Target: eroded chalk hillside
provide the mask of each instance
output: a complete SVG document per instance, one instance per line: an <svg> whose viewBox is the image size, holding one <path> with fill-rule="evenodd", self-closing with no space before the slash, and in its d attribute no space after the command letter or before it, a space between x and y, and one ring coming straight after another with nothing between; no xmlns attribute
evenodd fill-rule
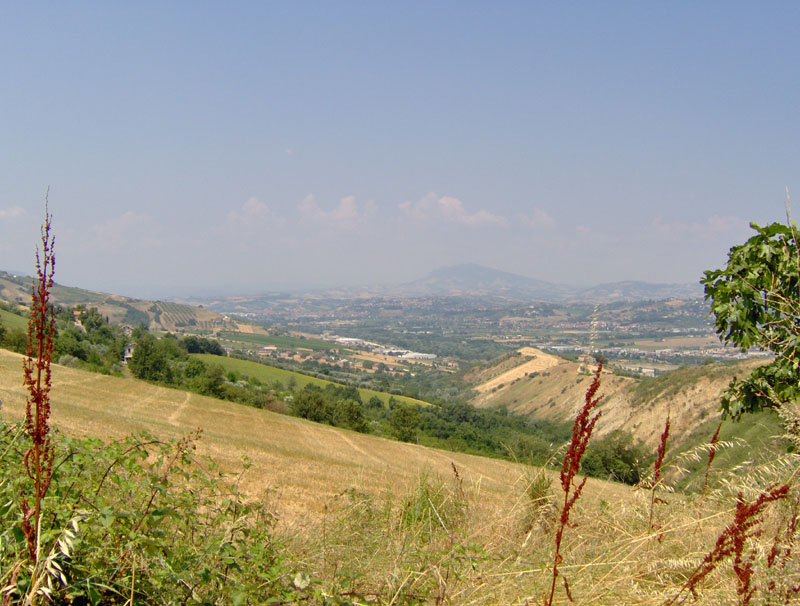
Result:
<svg viewBox="0 0 800 606"><path fill-rule="evenodd" d="M671 434L674 441L680 442L706 421L719 415L720 395L734 376L744 376L764 361L744 361L736 363L717 363L679 369L656 378L636 379L614 375L613 371L603 372L601 392L604 396L601 405L603 415L597 426L597 435L601 436L617 429L624 429L649 445L656 446L669 413L671 420ZM504 406L514 412L555 421L571 421L582 405L585 392L592 379L595 365L569 361L533 348L522 348L514 355L505 357L496 364L477 369L467 376L476 394L471 403L479 407Z"/></svg>

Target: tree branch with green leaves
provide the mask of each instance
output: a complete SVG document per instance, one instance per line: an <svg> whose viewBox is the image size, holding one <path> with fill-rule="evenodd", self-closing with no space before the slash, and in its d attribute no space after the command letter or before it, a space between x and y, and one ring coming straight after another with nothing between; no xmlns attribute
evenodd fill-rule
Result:
<svg viewBox="0 0 800 606"><path fill-rule="evenodd" d="M756 346L775 355L771 363L756 369L744 379L735 378L722 396L722 412L737 420L744 412L756 412L765 407L776 407L797 401L800 396L800 250L797 235L797 226L792 221L789 225L774 223L765 227L750 223L756 233L742 245L735 246L730 250L727 264L722 269L706 271L701 283L705 286L705 296L711 303L715 329L722 341L745 351Z"/></svg>

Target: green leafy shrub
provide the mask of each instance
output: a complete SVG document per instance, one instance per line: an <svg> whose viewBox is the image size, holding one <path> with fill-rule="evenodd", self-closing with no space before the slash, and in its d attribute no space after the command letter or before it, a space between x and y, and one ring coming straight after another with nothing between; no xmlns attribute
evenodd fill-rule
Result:
<svg viewBox="0 0 800 606"><path fill-rule="evenodd" d="M56 435L52 481L42 509L40 566L44 573L38 587L31 587L32 569L25 556L26 542L22 530L22 516L16 502L24 475L25 438L18 426L0 424L0 588L9 603L23 603L28 596L45 595L55 603L104 604L259 604L271 599L281 601L298 599L304 591L310 597L312 588L297 589L281 548L272 538L273 517L262 501L247 502L235 483L224 477L211 460L200 461L193 455L196 435L166 444L142 433L108 445L97 439L73 439Z"/></svg>
<svg viewBox="0 0 800 606"><path fill-rule="evenodd" d="M705 286L705 298L711 302L715 330L723 341L744 351L752 347L759 347L774 354L772 362L753 371L744 379L734 379L721 400L722 411L736 419L744 413L758 412L762 407L769 407L797 401L800 396L800 366L797 353L800 336L800 249L796 225L792 221L787 225L776 223L763 227L751 222L752 229L757 233L743 244L731 248L725 268L706 271L701 283Z"/></svg>

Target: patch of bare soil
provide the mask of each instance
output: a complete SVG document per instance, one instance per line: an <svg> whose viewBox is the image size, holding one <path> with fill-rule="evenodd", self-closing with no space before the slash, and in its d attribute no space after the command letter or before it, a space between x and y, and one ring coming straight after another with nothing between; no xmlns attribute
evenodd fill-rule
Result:
<svg viewBox="0 0 800 606"><path fill-rule="evenodd" d="M484 393L502 385L506 385L533 372L541 372L567 362L565 360L531 347L524 347L517 351L528 359L523 363L474 388L480 393Z"/></svg>

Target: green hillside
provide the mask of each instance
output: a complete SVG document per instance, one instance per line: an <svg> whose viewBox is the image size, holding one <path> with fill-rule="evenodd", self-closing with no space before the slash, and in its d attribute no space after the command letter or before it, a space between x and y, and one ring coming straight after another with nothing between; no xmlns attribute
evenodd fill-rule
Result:
<svg viewBox="0 0 800 606"><path fill-rule="evenodd" d="M752 467L765 464L788 451L790 443L782 437L785 431L778 415L774 410L768 409L748 416L736 423L730 419L723 420L718 437L719 447L715 455L710 480L716 479L723 470L730 471L739 469L738 473L747 474ZM667 470L677 487L683 489L699 489L703 486L708 459L708 446L721 420L715 417L701 424L677 445L672 448L667 463L672 468Z"/></svg>
<svg viewBox="0 0 800 606"><path fill-rule="evenodd" d="M341 346L334 343L317 339L294 337L279 335L258 334L241 332L227 331L222 330L217 333L218 340L256 347L273 346L288 349L301 349L303 348L315 351L328 351Z"/></svg>
<svg viewBox="0 0 800 606"><path fill-rule="evenodd" d="M1 325L9 329L27 330L27 319L10 312L0 309L0 325Z"/></svg>
<svg viewBox="0 0 800 606"><path fill-rule="evenodd" d="M200 359L207 364L220 364L227 370L235 371L241 375L256 378L263 383L270 383L278 381L286 385L291 381L295 382L297 388L301 389L309 383L323 388L329 384L338 384L297 372L282 369L250 361L227 357L216 356L209 354L193 354L192 356ZM359 388L359 392L363 401L367 401L374 396L379 398L387 406L389 398L394 397L398 402L422 406L429 406L427 402L400 395L393 395L369 389Z"/></svg>
<svg viewBox="0 0 800 606"><path fill-rule="evenodd" d="M155 330L173 331L187 329L198 331L206 331L217 330L226 326L223 317L215 312L203 308L169 302L142 300L56 284L52 290L51 299L55 304L66 307L74 307L78 305L97 308L99 313L114 323L128 325L133 327L144 324ZM0 300L27 304L30 299L31 277L0 272Z"/></svg>

